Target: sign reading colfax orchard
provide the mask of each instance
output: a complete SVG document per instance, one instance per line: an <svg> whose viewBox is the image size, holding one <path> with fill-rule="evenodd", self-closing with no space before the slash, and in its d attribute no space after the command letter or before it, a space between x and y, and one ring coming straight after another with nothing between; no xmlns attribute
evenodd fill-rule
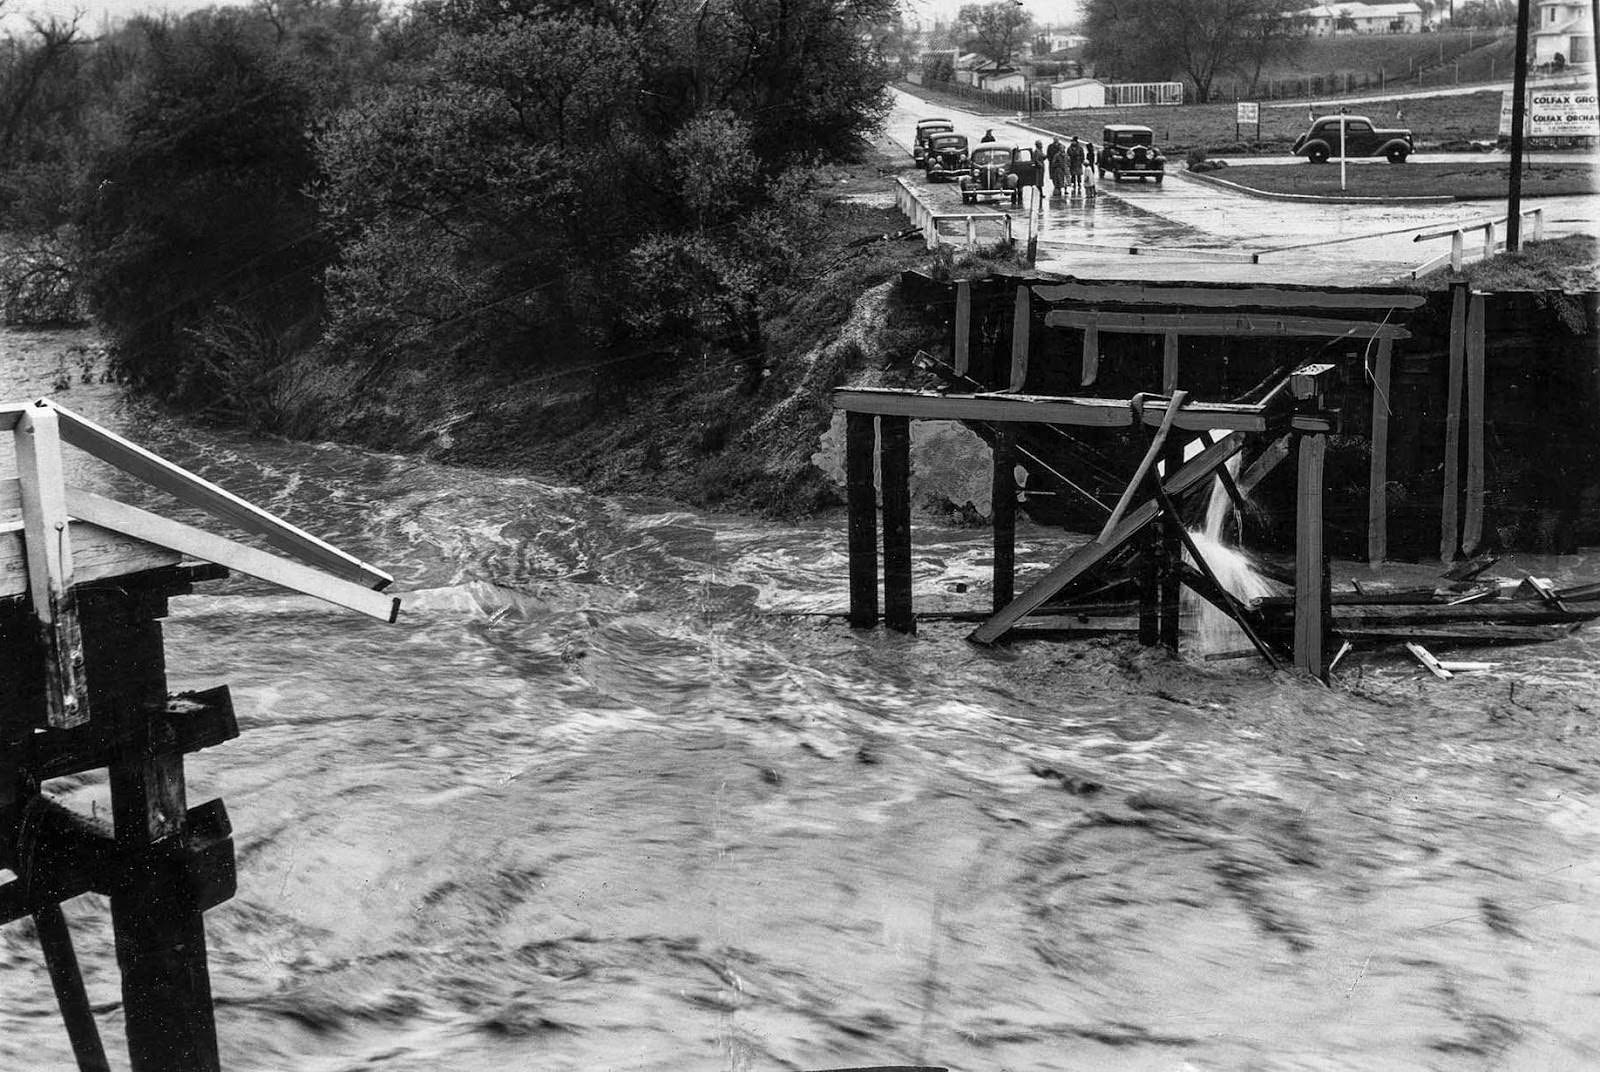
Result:
<svg viewBox="0 0 1600 1072"><path fill-rule="evenodd" d="M1563 90L1540 90L1531 90L1525 116L1525 137L1600 136L1600 112L1597 108L1596 92L1573 89ZM1509 136L1512 131L1513 96L1511 91L1503 91L1499 131L1501 136Z"/></svg>

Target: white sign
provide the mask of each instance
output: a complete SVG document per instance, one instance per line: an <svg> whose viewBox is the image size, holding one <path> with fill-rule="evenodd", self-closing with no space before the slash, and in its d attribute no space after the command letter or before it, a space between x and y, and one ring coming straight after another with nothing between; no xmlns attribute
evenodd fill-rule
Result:
<svg viewBox="0 0 1600 1072"><path fill-rule="evenodd" d="M1236 123L1241 124L1251 124L1259 122L1259 104L1252 102L1238 102Z"/></svg>
<svg viewBox="0 0 1600 1072"><path fill-rule="evenodd" d="M1594 91L1570 90L1538 90L1530 92L1528 106L1525 112L1525 136L1532 137L1600 136L1600 111ZM1504 91L1502 96L1499 133L1503 136L1510 136L1512 129L1513 96L1511 91Z"/></svg>

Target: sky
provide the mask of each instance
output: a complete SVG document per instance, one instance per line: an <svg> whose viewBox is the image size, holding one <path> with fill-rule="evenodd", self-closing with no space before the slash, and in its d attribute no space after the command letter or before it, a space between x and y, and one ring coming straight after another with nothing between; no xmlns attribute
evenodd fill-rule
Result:
<svg viewBox="0 0 1600 1072"><path fill-rule="evenodd" d="M1078 0L1024 0L1024 6L1033 17L1036 24L1042 27L1049 25L1059 29L1076 21L1080 5ZM925 19L930 20L936 17L951 18L965 2L983 3L987 0L900 0L909 11L920 14Z"/></svg>

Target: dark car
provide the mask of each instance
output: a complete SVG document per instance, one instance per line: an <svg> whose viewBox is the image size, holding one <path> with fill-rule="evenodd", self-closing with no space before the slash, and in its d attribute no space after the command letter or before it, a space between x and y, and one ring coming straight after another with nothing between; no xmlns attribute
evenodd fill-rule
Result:
<svg viewBox="0 0 1600 1072"><path fill-rule="evenodd" d="M918 167L924 166L924 159L928 140L933 134L954 132L952 120L936 117L930 117L918 120L914 139L913 152L914 161Z"/></svg>
<svg viewBox="0 0 1600 1072"><path fill-rule="evenodd" d="M1294 155L1303 156L1311 163L1323 163L1335 156L1358 157L1385 156L1391 163L1402 164L1414 149L1410 129L1378 129L1368 117L1353 115L1336 116L1318 118L1309 130L1294 142L1291 150ZM1341 153L1341 124L1347 142L1345 151Z"/></svg>
<svg viewBox="0 0 1600 1072"><path fill-rule="evenodd" d="M960 179L963 202L969 204L988 199L1009 198L1016 202L1020 197L1020 182L1012 167L1014 150L990 144L981 145L971 153L968 170Z"/></svg>
<svg viewBox="0 0 1600 1072"><path fill-rule="evenodd" d="M924 166L929 181L956 179L968 169L968 140L966 136L952 133L937 133L930 136L925 155Z"/></svg>
<svg viewBox="0 0 1600 1072"><path fill-rule="evenodd" d="M1125 124L1104 125L1102 132L1102 145L1097 160L1097 169L1101 178L1109 172L1117 183L1123 182L1124 176L1138 177L1141 181L1151 177L1159 185L1163 182L1165 161L1161 151L1154 144L1153 132L1150 127Z"/></svg>

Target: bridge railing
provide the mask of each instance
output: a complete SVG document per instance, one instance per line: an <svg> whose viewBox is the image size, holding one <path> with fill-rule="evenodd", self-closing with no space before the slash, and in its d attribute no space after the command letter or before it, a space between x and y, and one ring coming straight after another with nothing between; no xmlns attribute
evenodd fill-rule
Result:
<svg viewBox="0 0 1600 1072"><path fill-rule="evenodd" d="M1465 241L1466 235L1480 230L1484 232L1481 253L1472 253L1473 258L1487 259L1506 246L1500 228L1509 221L1505 215L1496 215L1446 225L1419 233L1412 239L1415 243L1449 236L1451 243L1450 249L1416 266L1410 275L1415 279L1449 262L1452 271L1460 272L1469 255ZM1525 218L1531 216L1533 220L1531 238L1537 240L1543 237L1543 208L1533 208L1521 212L1518 217Z"/></svg>

